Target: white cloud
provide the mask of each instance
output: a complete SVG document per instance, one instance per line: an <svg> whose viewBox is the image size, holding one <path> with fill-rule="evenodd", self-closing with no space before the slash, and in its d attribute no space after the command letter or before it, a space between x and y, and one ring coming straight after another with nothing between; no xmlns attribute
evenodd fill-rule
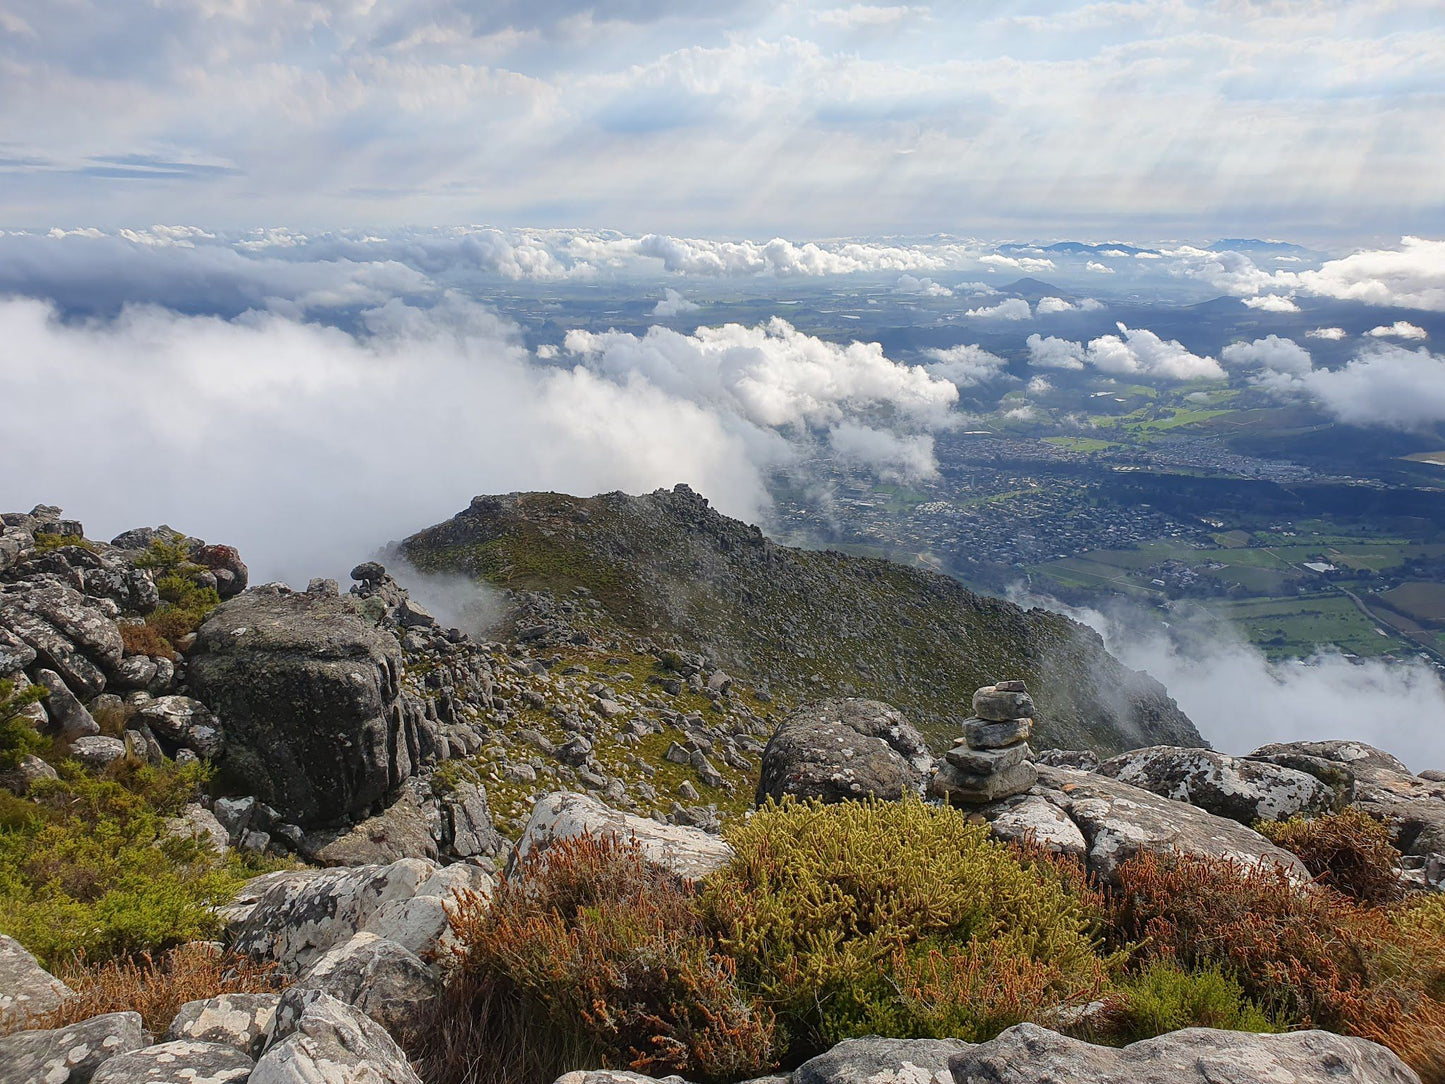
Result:
<svg viewBox="0 0 1445 1084"><path fill-rule="evenodd" d="M936 360L926 366L930 375L950 382L960 389L973 386L999 377L1007 364L1007 360L976 345L961 344L950 348L929 350L924 353Z"/></svg>
<svg viewBox="0 0 1445 1084"><path fill-rule="evenodd" d="M1422 429L1445 421L1445 357L1431 353L1423 347L1413 350L1397 345L1382 344L1371 347L1337 370L1315 369L1297 374L1279 374L1265 385L1281 396L1307 396L1345 424L1412 430Z"/></svg>
<svg viewBox="0 0 1445 1084"><path fill-rule="evenodd" d="M1086 351L1082 344L1051 336L1047 337L1034 333L1027 338L1026 343L1030 357L1030 364L1037 367L1077 370L1083 370Z"/></svg>
<svg viewBox="0 0 1445 1084"><path fill-rule="evenodd" d="M1117 324L1120 334L1100 336L1086 345L1055 337L1043 337L1035 333L1026 340L1032 366L1081 370L1086 364L1106 373L1173 380L1224 379L1226 374L1215 359L1193 354L1176 340L1164 340L1148 329L1130 329L1121 322Z"/></svg>
<svg viewBox="0 0 1445 1084"><path fill-rule="evenodd" d="M1012 257L997 253L990 253L979 257L978 262L992 269L1003 268L1032 274L1057 269L1054 260L1047 258L1025 257Z"/></svg>
<svg viewBox="0 0 1445 1084"><path fill-rule="evenodd" d="M988 306L970 310L964 314L968 317L978 319L994 319L1014 321L1027 320L1032 316L1028 302L1024 300L1015 298L1008 298L992 306Z"/></svg>
<svg viewBox="0 0 1445 1084"><path fill-rule="evenodd" d="M1036 306L1036 315L1041 316L1069 312L1086 312L1102 310L1105 306L1094 298L1085 298L1076 303L1062 298L1049 296L1040 298Z"/></svg>
<svg viewBox="0 0 1445 1084"><path fill-rule="evenodd" d="M953 290L928 278L920 278L910 275L902 275L893 289L900 294L928 297L945 298L954 296Z"/></svg>
<svg viewBox="0 0 1445 1084"><path fill-rule="evenodd" d="M828 443L834 453L844 464L869 470L884 480L907 483L936 477L938 473L932 436L925 434L902 434L846 420L828 430Z"/></svg>
<svg viewBox="0 0 1445 1084"><path fill-rule="evenodd" d="M1366 250L1326 263L1316 271L1305 270L1298 273L1298 280L1303 287L1319 295L1377 305L1405 307L1433 311L1445 311L1445 241L1405 236L1398 250Z"/></svg>
<svg viewBox="0 0 1445 1084"><path fill-rule="evenodd" d="M1114 269L1097 261L1091 260L1086 263L1086 269L1088 272L1104 274L1116 274Z"/></svg>
<svg viewBox="0 0 1445 1084"><path fill-rule="evenodd" d="M653 316L659 318L668 318L682 314L697 311L700 306L684 297L681 293L674 289L666 288L664 294L664 298L657 303L653 311Z"/></svg>
<svg viewBox="0 0 1445 1084"><path fill-rule="evenodd" d="M1242 299L1242 303L1250 308L1268 312L1283 313L1295 313L1300 311L1298 305L1291 299L1282 295L1266 294Z"/></svg>
<svg viewBox="0 0 1445 1084"><path fill-rule="evenodd" d="M1366 331L1365 335L1375 338L1397 338L1411 340L1423 340L1429 336L1423 327L1401 320L1389 325L1381 325Z"/></svg>
<svg viewBox="0 0 1445 1084"><path fill-rule="evenodd" d="M855 4L849 7L830 9L812 13L813 22L850 30L884 28L894 26L908 18L926 14L930 10L926 7L907 5L877 5Z"/></svg>
<svg viewBox="0 0 1445 1084"><path fill-rule="evenodd" d="M1306 332L1307 337L1333 341L1339 341L1348 337L1346 330L1339 327L1319 327Z"/></svg>
<svg viewBox="0 0 1445 1084"><path fill-rule="evenodd" d="M1049 393L1055 390L1054 385L1045 377L1041 375L1036 375L1029 380L1026 386L1027 393L1034 396L1041 396Z"/></svg>
<svg viewBox="0 0 1445 1084"><path fill-rule="evenodd" d="M1290 339L1271 334L1264 338L1256 339L1249 343L1237 342L1226 346L1221 353L1222 360L1229 365L1239 367L1261 366L1274 372L1287 373L1303 373L1312 370L1313 362L1309 352Z"/></svg>

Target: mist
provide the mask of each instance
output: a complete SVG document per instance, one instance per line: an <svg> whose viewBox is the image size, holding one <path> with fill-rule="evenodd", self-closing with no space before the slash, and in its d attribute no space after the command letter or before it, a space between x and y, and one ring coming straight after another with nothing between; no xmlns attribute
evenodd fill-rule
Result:
<svg viewBox="0 0 1445 1084"><path fill-rule="evenodd" d="M1056 599L1018 589L1009 596L1023 606L1041 606L1067 615L1101 633L1109 650L1129 666L1146 672L1161 682L1209 743L1219 751L1240 756L1270 742L1348 739L1369 743L1396 756L1414 771L1445 767L1445 686L1435 669L1422 661L1352 660L1335 650L1322 649L1306 660L1271 662L1258 649L1230 633L1227 626L1179 619L1171 614L1167 625L1158 615L1121 601L1104 610L1072 607Z"/></svg>

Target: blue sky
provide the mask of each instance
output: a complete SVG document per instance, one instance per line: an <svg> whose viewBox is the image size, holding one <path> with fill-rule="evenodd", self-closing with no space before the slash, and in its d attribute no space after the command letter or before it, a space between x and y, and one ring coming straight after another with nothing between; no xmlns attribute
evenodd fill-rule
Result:
<svg viewBox="0 0 1445 1084"><path fill-rule="evenodd" d="M1445 9L1438 0L1025 3L891 4L666 0L465 3L443 0L0 0L0 225L14 228L151 225L346 227L491 223L503 226L583 226L706 237L799 238L947 232L998 238L1119 237L1143 241L1245 235L1281 236L1331 248L1445 234Z"/></svg>

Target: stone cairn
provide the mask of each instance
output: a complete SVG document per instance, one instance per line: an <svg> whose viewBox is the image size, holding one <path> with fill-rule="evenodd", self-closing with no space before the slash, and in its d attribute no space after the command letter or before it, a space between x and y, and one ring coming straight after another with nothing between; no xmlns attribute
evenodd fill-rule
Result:
<svg viewBox="0 0 1445 1084"><path fill-rule="evenodd" d="M945 755L929 785L929 793L956 806L979 806L1021 793L1034 785L1038 777L1028 743L1032 726L1033 703L1023 681L1014 680L983 687L974 692L972 703L973 716L962 723L963 734Z"/></svg>

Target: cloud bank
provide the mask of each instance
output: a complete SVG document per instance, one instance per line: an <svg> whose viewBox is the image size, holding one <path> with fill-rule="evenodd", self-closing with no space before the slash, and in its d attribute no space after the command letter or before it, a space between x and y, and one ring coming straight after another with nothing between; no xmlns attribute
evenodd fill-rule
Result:
<svg viewBox="0 0 1445 1084"><path fill-rule="evenodd" d="M1215 359L1194 354L1176 340L1165 340L1148 329L1131 329L1121 322L1117 324L1120 334L1097 337L1086 344L1034 333L1025 340L1031 364L1037 367L1080 370L1088 366L1110 374L1179 381L1199 379L1217 380L1226 378L1224 370Z"/></svg>

